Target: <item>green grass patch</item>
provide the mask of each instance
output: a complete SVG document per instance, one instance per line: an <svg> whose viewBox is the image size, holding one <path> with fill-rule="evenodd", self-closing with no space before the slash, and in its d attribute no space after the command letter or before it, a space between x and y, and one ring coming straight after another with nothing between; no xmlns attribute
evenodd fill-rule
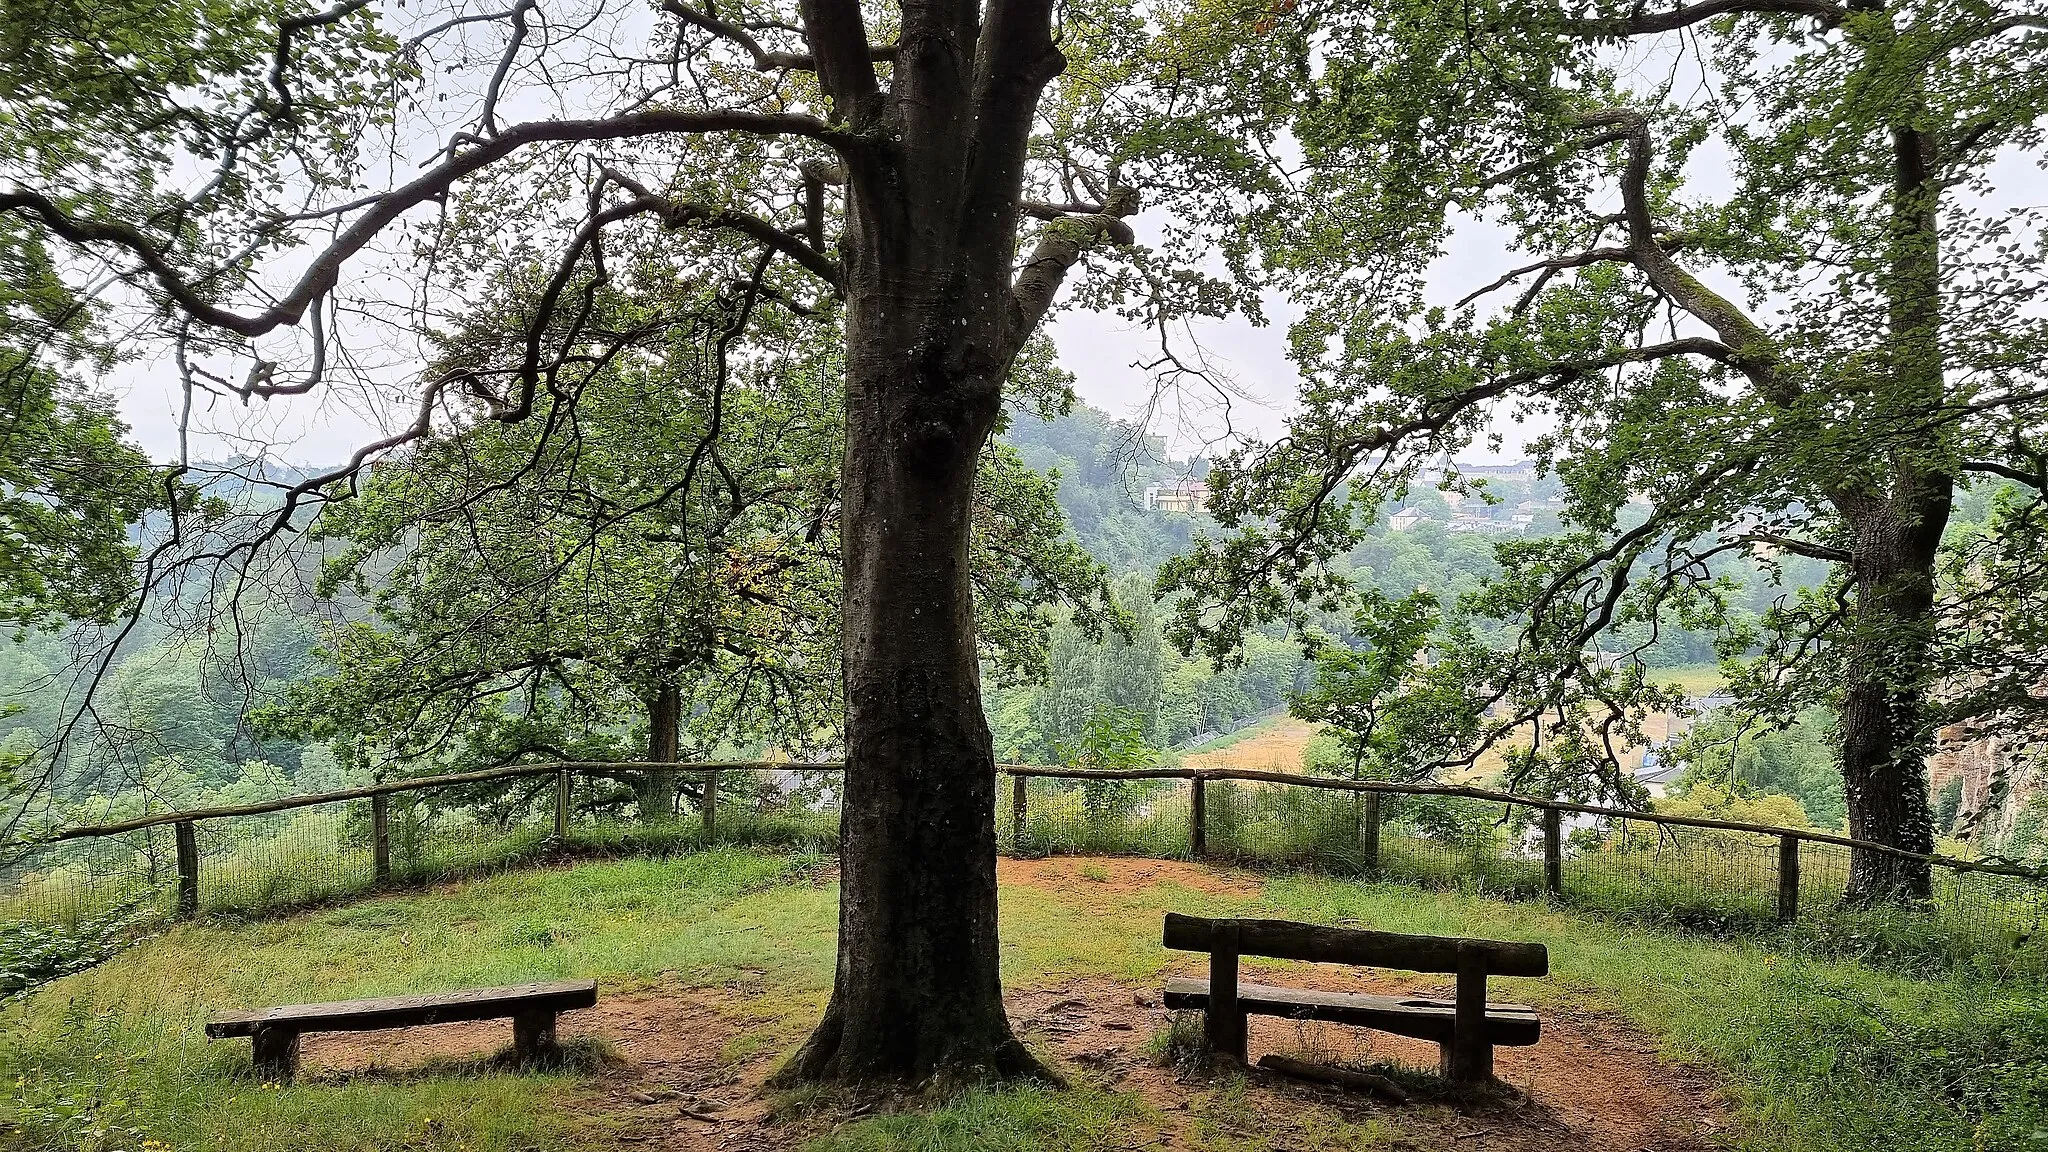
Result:
<svg viewBox="0 0 2048 1152"><path fill-rule="evenodd" d="M1068 1148L1080 1152L1130 1148L1130 1126L1146 1119L1146 1109L1129 1095L1084 1088L1066 1091L1026 1087L1000 1091L970 1091L933 1110L876 1117L822 1138L810 1146L813 1152L1048 1152Z"/></svg>
<svg viewBox="0 0 2048 1152"><path fill-rule="evenodd" d="M726 1046L729 1061L794 1045L814 1018L833 973L836 893L812 856L726 848L660 860L620 860L493 876L270 920L193 922L0 1009L0 1075L8 1087L0 1141L35 1151L138 1148L144 1138L178 1149L568 1150L608 1146L616 1132L586 1101L587 1081L572 1071L542 1076L475 1060L406 1074L274 1087L250 1079L247 1043L205 1043L198 1024L215 1009L594 975L605 990L745 982L748 1013L770 1018ZM1267 915L1396 931L1540 941L1552 950L1550 979L1499 981L1498 995L1542 1005L1615 1010L1657 1039L1668 1056L1719 1069L1745 1121L1737 1148L1845 1152L1909 1149L1955 1152L2048 1147L2048 1021L2043 983L1961 964L1923 977L1815 955L1793 938L1709 939L1643 924L1588 918L1542 903L1305 875L1272 878L1258 899L1210 895L1164 883L1133 893L1081 878L1069 892L1008 885L1002 892L1003 978L1014 986L1042 985L1080 973L1150 984L1172 958L1158 941L1162 911ZM932 1111L869 1118L822 1138L822 1151L934 1148L1052 1149L1121 1147L1156 1123L1131 1096L1090 1088L970 1093ZM1223 1086L1185 1129L1197 1146L1236 1152L1264 1147L1256 1119ZM1371 1147L1398 1143L1398 1114L1381 1124L1349 1125L1335 1117L1313 1146Z"/></svg>

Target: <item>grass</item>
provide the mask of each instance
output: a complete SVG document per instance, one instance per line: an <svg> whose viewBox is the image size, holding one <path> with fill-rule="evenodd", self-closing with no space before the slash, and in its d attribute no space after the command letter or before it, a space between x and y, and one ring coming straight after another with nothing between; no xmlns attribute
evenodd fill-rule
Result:
<svg viewBox="0 0 2048 1152"><path fill-rule="evenodd" d="M1229 748L1269 730L1282 722L1288 716L1284 710L1263 717L1245 726L1182 750L1183 756L1204 754Z"/></svg>
<svg viewBox="0 0 2048 1152"><path fill-rule="evenodd" d="M777 1019L729 1044L727 1056L794 1045L818 1010L833 974L835 895L815 856L723 848L662 860L631 859L499 875L277 919L191 923L1 1009L0 1084L9 1085L0 1142L38 1151L138 1149L146 1138L168 1148L515 1152L610 1147L617 1132L585 1075L519 1073L481 1064L449 1066L436 1075L267 1086L249 1080L247 1044L206 1044L197 1025L211 1009L432 990L594 974L608 993L653 985L700 986L743 978L762 992L746 1009ZM2044 1146L2032 1133L2048 1127L2048 999L2039 983L1964 971L1929 980L1803 956L1759 940L1720 941L1575 916L1547 905L1305 875L1273 878L1260 898L1213 896L1166 884L1134 893L1086 880L1069 892L1013 885L1002 889L1003 978L1021 988L1086 973L1150 983L1169 960L1156 935L1162 910L1259 914L1402 931L1543 941L1552 951L1551 979L1502 982L1501 996L1558 1007L1598 1006L1626 1015L1674 1057L1717 1067L1747 1121L1737 1147L1847 1152L1900 1148L1959 1152ZM1128 1148L1146 1107L1130 1094L1090 1088L968 1093L935 1110L868 1118L821 1138L815 1152L975 1148L1028 1150ZM1231 1152L1269 1147L1225 1084L1191 1127L1196 1146ZM1391 1147L1399 1128L1331 1120L1311 1147Z"/></svg>
<svg viewBox="0 0 2048 1152"><path fill-rule="evenodd" d="M1657 683L1677 686L1690 695L1696 697L1711 695L1725 690L1726 684L1718 665L1709 663L1651 669L1648 675L1649 679Z"/></svg>

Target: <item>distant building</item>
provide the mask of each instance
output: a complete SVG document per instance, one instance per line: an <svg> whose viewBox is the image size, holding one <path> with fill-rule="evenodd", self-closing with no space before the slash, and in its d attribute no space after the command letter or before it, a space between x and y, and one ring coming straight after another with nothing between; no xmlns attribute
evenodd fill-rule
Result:
<svg viewBox="0 0 2048 1152"><path fill-rule="evenodd" d="M1653 797L1663 797L1670 786L1676 782L1687 767L1684 760L1666 759L1665 750L1653 745L1644 752L1642 763L1633 774L1635 778Z"/></svg>
<svg viewBox="0 0 2048 1152"><path fill-rule="evenodd" d="M1456 533L1497 534L1517 534L1525 532L1534 522L1534 516L1518 515L1503 517L1496 517L1491 515L1462 513L1453 516L1446 526L1448 531Z"/></svg>
<svg viewBox="0 0 2048 1152"><path fill-rule="evenodd" d="M1144 490L1144 507L1149 511L1192 513L1200 511L1206 502L1210 492L1208 486L1200 481L1190 481L1171 485L1151 485Z"/></svg>
<svg viewBox="0 0 2048 1152"><path fill-rule="evenodd" d="M1430 519L1422 510L1410 508L1394 513L1389 519L1389 525L1392 531L1405 532Z"/></svg>

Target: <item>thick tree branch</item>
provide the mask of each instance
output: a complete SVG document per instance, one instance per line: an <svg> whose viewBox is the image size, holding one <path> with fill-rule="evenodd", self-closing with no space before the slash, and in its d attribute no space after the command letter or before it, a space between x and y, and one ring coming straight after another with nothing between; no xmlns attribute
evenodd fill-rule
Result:
<svg viewBox="0 0 2048 1152"><path fill-rule="evenodd" d="M456 183L529 145L637 138L665 134L701 134L725 131L808 137L838 147L852 146L854 139L812 116L734 111L698 112L653 109L606 119L531 122L514 126L445 159L416 179L376 199L316 257L295 286L264 311L246 315L218 305L150 237L127 223L75 217L49 196L21 189L0 193L0 212L15 212L35 219L61 238L83 249L116 248L131 254L181 310L199 321L251 338L298 322L312 303L335 286L347 261L405 212L447 193Z"/></svg>
<svg viewBox="0 0 2048 1152"><path fill-rule="evenodd" d="M733 43L749 54L757 70L766 72L779 70L816 71L818 66L815 57L809 54L768 50L745 28L691 8L675 0L664 0L662 10L693 26ZM896 45L870 45L869 58L871 62L892 61L896 55Z"/></svg>
<svg viewBox="0 0 2048 1152"><path fill-rule="evenodd" d="M1657 34L1684 29L1705 21L1725 16L1755 15L1764 16L1805 16L1831 27L1840 23L1852 7L1821 0L1705 0L1659 12L1635 11L1624 17L1563 18L1548 25L1569 35L1599 37L1626 37Z"/></svg>
<svg viewBox="0 0 2048 1152"><path fill-rule="evenodd" d="M1960 466L1963 471L1986 473L1999 476L2033 488L2048 494L2048 475L2042 472L2030 473L2022 469L1994 461L1964 461Z"/></svg>
<svg viewBox="0 0 2048 1152"><path fill-rule="evenodd" d="M1854 556L1849 551L1811 541L1765 532L1750 532L1740 537L1740 541L1766 544L1801 556L1833 563L1848 564L1854 562Z"/></svg>
<svg viewBox="0 0 2048 1152"><path fill-rule="evenodd" d="M1588 128L1627 128L1626 163L1620 177L1628 248L1633 262L1655 288L1689 314L1711 327L1733 355L1728 362L1743 372L1762 395L1780 405L1796 401L1800 389L1781 372L1776 345L1769 335L1736 305L1707 286L1677 263L1660 239L1647 188L1652 164L1648 117L1632 109L1611 109L1581 115L1579 123Z"/></svg>
<svg viewBox="0 0 2048 1152"><path fill-rule="evenodd" d="M1099 238L1124 246L1135 243L1135 236L1125 218L1136 213L1139 206L1136 190L1128 188L1112 189L1102 212L1086 216L1069 216L1051 222L1041 232L1037 245L1016 278L1012 293L1013 317L1008 352L1013 355L1035 330L1057 293L1068 271Z"/></svg>
<svg viewBox="0 0 2048 1152"><path fill-rule="evenodd" d="M859 0L800 0L799 10L822 89L833 103L835 117L846 121L857 133L873 127L880 117L882 100Z"/></svg>
<svg viewBox="0 0 2048 1152"><path fill-rule="evenodd" d="M695 203L664 200L661 212L665 225L673 230L693 227L721 228L741 233L790 258L824 280L837 295L843 288L841 268L819 252L803 239L749 213L731 209L714 209Z"/></svg>

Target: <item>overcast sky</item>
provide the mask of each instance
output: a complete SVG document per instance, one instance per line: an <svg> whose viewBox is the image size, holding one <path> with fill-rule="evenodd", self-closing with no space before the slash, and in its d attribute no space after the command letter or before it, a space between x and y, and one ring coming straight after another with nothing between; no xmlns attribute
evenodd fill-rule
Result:
<svg viewBox="0 0 2048 1152"><path fill-rule="evenodd" d="M322 388L312 395L250 402L201 395L195 398L191 459L206 461L259 452L292 464L332 464L411 419L410 409L377 412L393 398L372 398L339 386ZM1206 323L1193 330L1216 370L1233 380L1242 395L1232 399L1228 425L1239 434L1263 437L1278 433L1294 405L1299 379L1286 354L1286 324L1293 314L1282 300L1269 301L1270 325L1258 328L1241 319ZM1135 364L1157 353L1156 334L1111 316L1072 312L1059 317L1051 330L1064 367L1074 374L1081 400L1123 420L1143 417L1152 395L1151 378ZM180 394L167 363L126 366L110 382L137 440L155 459L177 458ZM1498 274L1506 233L1480 223L1462 230L1431 274L1433 299L1451 300ZM1220 411L1192 403L1184 413L1169 406L1152 414L1153 430L1168 436L1176 458L1192 453L1224 430Z"/></svg>

